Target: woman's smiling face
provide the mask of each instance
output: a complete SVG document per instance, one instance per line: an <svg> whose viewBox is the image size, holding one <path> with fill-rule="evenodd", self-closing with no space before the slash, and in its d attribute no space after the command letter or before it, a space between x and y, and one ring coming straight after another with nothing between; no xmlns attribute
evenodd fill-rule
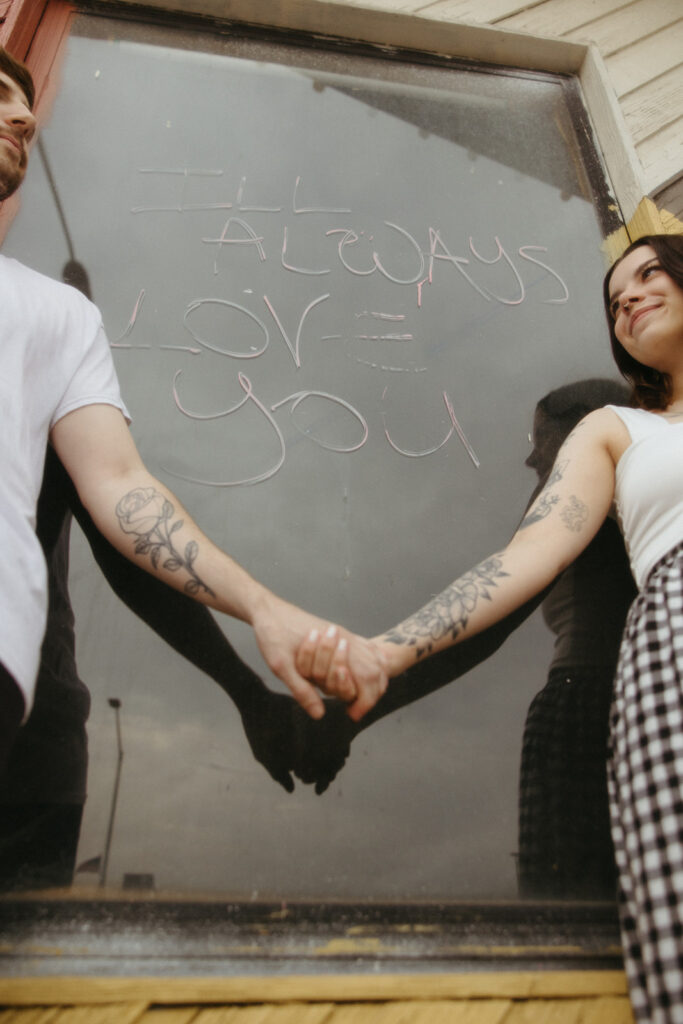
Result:
<svg viewBox="0 0 683 1024"><path fill-rule="evenodd" d="M610 310L615 322L614 331L619 342L634 359L661 372L671 373L683 367L683 291L662 267L654 249L648 245L643 245L630 252L615 268L610 281Z"/></svg>

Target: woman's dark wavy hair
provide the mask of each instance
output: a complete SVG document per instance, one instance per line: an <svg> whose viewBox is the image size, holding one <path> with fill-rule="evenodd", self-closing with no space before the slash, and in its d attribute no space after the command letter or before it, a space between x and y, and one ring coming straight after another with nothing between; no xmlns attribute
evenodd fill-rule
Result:
<svg viewBox="0 0 683 1024"><path fill-rule="evenodd" d="M617 339L614 331L615 323L610 311L609 285L614 271L624 257L636 249L645 245L652 246L662 267L677 285L683 290L683 234L657 234L640 237L626 249L622 255L612 266L605 277L603 287L603 295L609 328L611 345L614 358L621 373L632 388L632 403L638 407L649 409L665 409L670 400L672 392L672 382L670 376L645 365L631 357Z"/></svg>
<svg viewBox="0 0 683 1024"><path fill-rule="evenodd" d="M35 88L32 76L27 67L21 62L12 56L2 47L0 47L0 72L4 73L14 81L22 90L28 102L29 107L33 109L35 98Z"/></svg>

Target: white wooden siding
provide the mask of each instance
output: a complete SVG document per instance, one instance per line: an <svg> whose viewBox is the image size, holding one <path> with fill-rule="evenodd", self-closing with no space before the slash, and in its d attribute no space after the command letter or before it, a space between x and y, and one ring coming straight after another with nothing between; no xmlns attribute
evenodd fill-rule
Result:
<svg viewBox="0 0 683 1024"><path fill-rule="evenodd" d="M683 0L319 0L340 7L368 7L383 11L417 15L434 20L484 25L581 43L589 42L597 46L606 66L609 80L617 97L641 164L646 194L655 194L683 173L683 132L680 125L683 114Z"/></svg>
<svg viewBox="0 0 683 1024"><path fill-rule="evenodd" d="M598 47L606 66L609 79L618 99L643 169L646 191L652 195L683 172L683 0L638 0L628 3L623 0L543 0L536 4L517 5L517 11L494 21L497 26L580 42L592 42ZM479 0L483 12L487 11L490 0ZM498 8L503 0L496 0Z"/></svg>

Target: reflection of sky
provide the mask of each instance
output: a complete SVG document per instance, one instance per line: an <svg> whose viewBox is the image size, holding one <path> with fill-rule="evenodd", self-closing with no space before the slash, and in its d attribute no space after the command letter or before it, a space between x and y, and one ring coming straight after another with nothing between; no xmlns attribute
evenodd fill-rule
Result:
<svg viewBox="0 0 683 1024"><path fill-rule="evenodd" d="M610 373L599 300L599 237L591 207L557 189L335 90L312 88L310 78L282 67L245 64L213 56L74 37L54 115L43 136L78 258L85 263L111 339L121 336L142 289L145 293L136 325L115 357L136 438L151 468L168 482L214 539L281 595L367 633L386 627L506 539L517 522L535 480L523 466L535 403L547 390L573 379ZM542 683L552 645L542 625L534 620L471 676L376 725L353 741L351 760L323 798L300 786L288 797L251 758L236 714L218 690L159 643L118 604L76 543L72 575L81 673L92 689L90 796L81 844L84 858L100 850L114 768L113 721L105 697L121 696L126 757L111 865L112 880L126 871L154 872L158 885L261 894L408 897L513 896L519 747L527 703ZM36 152L19 215L3 251L57 277L68 254ZM268 328L269 348L258 358L238 359L201 348L182 323L191 302L216 297L247 308ZM264 340L253 319L228 306L203 306L192 323L221 349L249 353ZM371 268L374 250L392 278L410 280L422 262L406 232L427 252L431 231L439 233L438 255L469 259L470 284L451 259L438 259L423 289L343 268L338 251L341 228L355 231L358 241L341 251L355 271ZM244 397L236 375L245 373L282 435L253 403L228 418L190 421L175 409L171 389L176 372L183 406L198 415L230 409ZM307 389L348 400L368 427L368 442L354 453L331 452L300 432L341 448L359 441L359 420L328 400L307 401L291 414L284 400ZM443 390L482 466L477 470L456 433L434 456L410 459L390 446L417 452L437 446L451 427ZM277 464L283 443L286 460L271 480L251 487L210 488L185 482L176 475L226 481L267 473ZM215 245L231 215L247 223L262 245ZM243 658L264 670L248 629L222 620ZM266 295L293 346L304 309L325 294L301 328L299 369L264 300ZM557 304L564 291L554 276L518 254L523 245L564 280L571 300ZM326 274L296 273L279 262L285 226L289 265ZM180 205L183 212L131 212L135 207ZM503 258L494 264L499 237L526 289ZM352 212L293 212L297 177L296 205ZM224 237L246 238L246 229L234 223ZM506 106L493 104L489 117L505 116ZM184 169L221 174L148 173ZM234 209L189 209L230 202Z"/></svg>

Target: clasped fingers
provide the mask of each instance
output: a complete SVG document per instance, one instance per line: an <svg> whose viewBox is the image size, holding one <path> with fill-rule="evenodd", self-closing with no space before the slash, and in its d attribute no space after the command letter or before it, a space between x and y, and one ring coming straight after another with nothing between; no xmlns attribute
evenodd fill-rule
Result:
<svg viewBox="0 0 683 1024"><path fill-rule="evenodd" d="M323 692L348 703L350 716L356 721L372 707L386 690L388 679L384 657L379 647L367 639L340 629L332 625L324 631L313 628L297 649L296 666L301 675L315 682Z"/></svg>

